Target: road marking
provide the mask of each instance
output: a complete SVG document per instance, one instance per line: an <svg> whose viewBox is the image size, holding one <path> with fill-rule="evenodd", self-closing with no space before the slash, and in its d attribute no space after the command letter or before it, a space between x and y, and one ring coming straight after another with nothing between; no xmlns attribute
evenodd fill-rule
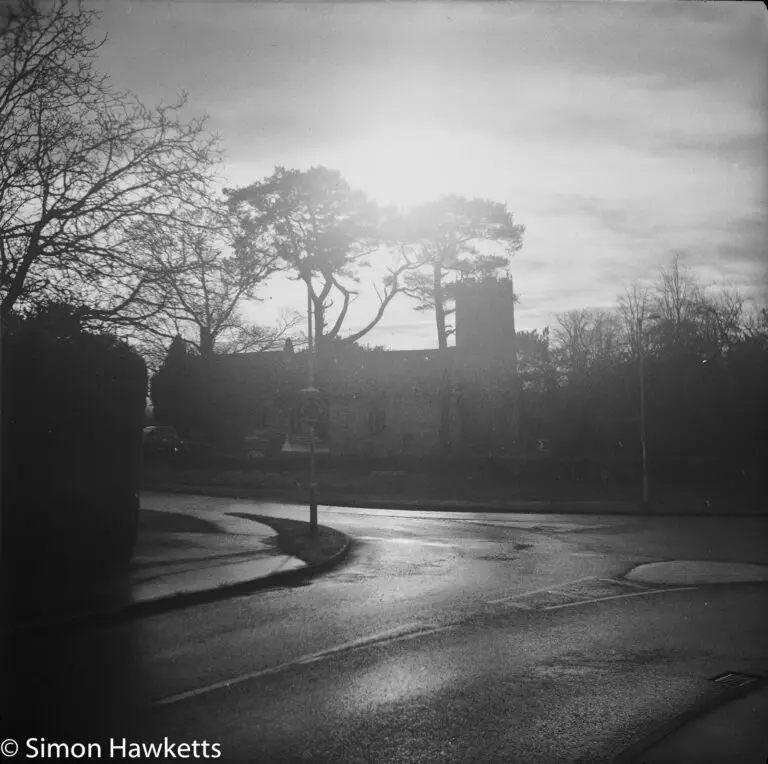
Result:
<svg viewBox="0 0 768 764"><path fill-rule="evenodd" d="M610 600L656 594L661 594L669 592L694 590L698 587L678 587L676 588L669 588L661 590L647 590L584 600L561 604L542 607L540 610L554 610Z"/></svg>
<svg viewBox="0 0 768 764"><path fill-rule="evenodd" d="M512 602L507 603L509 607L520 610L531 611L535 609L520 602Z"/></svg>
<svg viewBox="0 0 768 764"><path fill-rule="evenodd" d="M549 586L534 590L490 600L487 601L487 604L497 604L509 602L513 600L541 593L548 592L582 582L596 580L598 576L589 576L558 584Z"/></svg>
<svg viewBox="0 0 768 764"><path fill-rule="evenodd" d="M609 583L622 585L634 588L644 590L650 588L644 585L629 581L625 579L601 578L597 580Z"/></svg>
<svg viewBox="0 0 768 764"><path fill-rule="evenodd" d="M430 546L447 547L456 547L463 546L455 543L431 541L423 541L417 538L403 537L387 537L365 536L354 536L357 540L394 542L399 543L407 543Z"/></svg>
<svg viewBox="0 0 768 764"><path fill-rule="evenodd" d="M153 705L169 705L200 696L219 690L229 688L256 679L277 674L293 667L314 663L346 651L350 651L374 645L387 644L411 639L457 628L455 624L444 626L432 626L416 623L411 623L400 627L338 645L273 667L240 675L235 677L154 701Z"/></svg>

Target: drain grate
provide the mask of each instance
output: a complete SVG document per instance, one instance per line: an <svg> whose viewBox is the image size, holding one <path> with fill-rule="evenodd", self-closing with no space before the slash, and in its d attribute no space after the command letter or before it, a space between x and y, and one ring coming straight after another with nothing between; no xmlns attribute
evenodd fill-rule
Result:
<svg viewBox="0 0 768 764"><path fill-rule="evenodd" d="M752 676L735 672L726 672L712 678L711 681L721 686L732 687L741 687L760 681L757 677Z"/></svg>

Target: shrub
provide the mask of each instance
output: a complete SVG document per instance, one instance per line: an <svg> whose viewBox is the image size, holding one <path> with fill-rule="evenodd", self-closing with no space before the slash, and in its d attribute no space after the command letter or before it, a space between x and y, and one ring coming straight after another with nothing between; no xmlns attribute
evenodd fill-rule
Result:
<svg viewBox="0 0 768 764"><path fill-rule="evenodd" d="M111 568L128 563L136 537L141 454L141 437L146 389L146 370L143 360L124 343L109 335L90 334L80 329L76 312L59 305L25 321L18 320L4 327L2 353L3 558L13 563L32 563L37 569L65 565L68 569ZM60 315L69 320L51 321L52 316Z"/></svg>

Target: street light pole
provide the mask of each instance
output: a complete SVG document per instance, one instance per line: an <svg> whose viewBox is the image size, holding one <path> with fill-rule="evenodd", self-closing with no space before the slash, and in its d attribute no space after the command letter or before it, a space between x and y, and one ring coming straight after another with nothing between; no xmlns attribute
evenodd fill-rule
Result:
<svg viewBox="0 0 768 764"><path fill-rule="evenodd" d="M313 419L309 424L310 446L310 469L309 492L310 526L310 532L315 533L317 529L317 492L315 446L315 425ZM314 365L313 352L314 348L313 335L313 310L311 284L307 280L307 304L308 326L308 394L311 395L315 393L314 378Z"/></svg>
<svg viewBox="0 0 768 764"><path fill-rule="evenodd" d="M642 330L642 315L637 318L638 338L639 373L640 381L640 432L642 456L642 506L645 511L648 507L649 501L649 490L648 485L647 462L646 429L645 394L644 375L644 354Z"/></svg>
<svg viewBox="0 0 768 764"><path fill-rule="evenodd" d="M637 317L637 328L639 371L640 393L640 432L642 456L642 506L645 511L649 505L649 494L647 460L646 423L645 396L644 363L644 353L643 324L644 318L657 320L661 317L656 314L644 317L642 314Z"/></svg>
<svg viewBox="0 0 768 764"><path fill-rule="evenodd" d="M307 269L306 273L307 295L308 341L308 389L301 391L314 406L315 413L318 409L317 400L319 391L314 388L314 362L313 353L314 349L313 336L313 306L311 280L311 269ZM310 531L314 533L317 529L317 491L315 453L315 417L311 416L309 423L310 447L310 472L309 493L310 515ZM254 202L255 197L245 201Z"/></svg>

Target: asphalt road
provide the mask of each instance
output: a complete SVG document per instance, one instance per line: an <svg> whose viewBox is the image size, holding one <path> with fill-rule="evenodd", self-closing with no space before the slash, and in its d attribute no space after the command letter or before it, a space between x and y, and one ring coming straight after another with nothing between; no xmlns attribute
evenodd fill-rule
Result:
<svg viewBox="0 0 768 764"><path fill-rule="evenodd" d="M321 508L320 521L344 531L356 540L345 565L308 582L148 618L118 627L34 637L16 645L17 685L25 688L27 707L46 720L48 739L125 735L128 739L219 744L223 761L304 762L610 762L624 747L713 691L712 677L727 670L767 676L765 589L763 585L645 586L623 582L620 575L636 564L658 560L689 559L768 563L768 521L759 518L697 519L388 512ZM143 501L148 508L181 511L186 505L218 512L257 512L304 519L307 509L220 499L149 495ZM33 717L26 728L39 736ZM43 693L48 710L37 709Z"/></svg>

